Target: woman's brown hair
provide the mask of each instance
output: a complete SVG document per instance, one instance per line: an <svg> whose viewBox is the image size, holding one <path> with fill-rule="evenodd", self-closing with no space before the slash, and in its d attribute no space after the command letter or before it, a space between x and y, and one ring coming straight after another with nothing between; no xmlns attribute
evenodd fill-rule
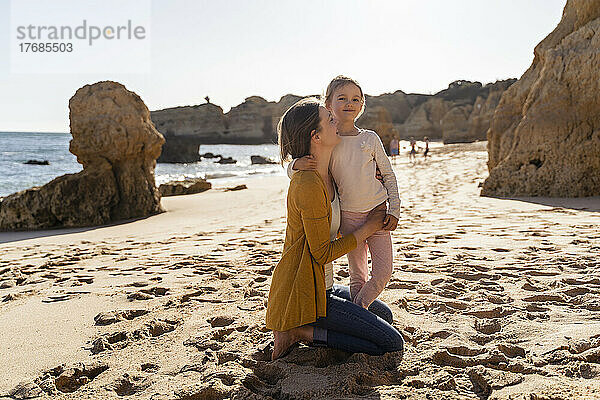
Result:
<svg viewBox="0 0 600 400"><path fill-rule="evenodd" d="M312 136L312 132L318 130L320 122L319 113L319 107L323 104L315 98L306 98L297 102L288 109L281 118L277 128L281 159L282 164L290 157L295 159L310 154L310 144Z"/></svg>

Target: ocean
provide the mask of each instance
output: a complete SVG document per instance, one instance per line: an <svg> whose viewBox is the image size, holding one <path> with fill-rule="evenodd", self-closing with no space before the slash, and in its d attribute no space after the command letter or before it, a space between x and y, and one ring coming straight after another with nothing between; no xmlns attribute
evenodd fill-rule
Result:
<svg viewBox="0 0 600 400"><path fill-rule="evenodd" d="M34 133L0 132L0 198L34 186L40 186L63 174L80 172L82 168L73 154L69 152L70 133ZM216 145L200 145L200 154L209 152L227 157L232 157L237 160L237 164L217 164L211 159L203 159L199 162L178 164L157 163L155 174L157 186L169 181L200 177L207 179L216 187L238 184L251 177L279 175L284 176L285 171L280 164L260 165L252 165L250 158L253 154L279 161L279 147L274 144L250 145L234 145L218 144ZM402 155L408 154L409 145L408 141L399 141ZM23 164L29 160L48 161L50 165L33 165ZM429 147L438 148L444 145L440 142L432 142ZM424 148L423 142L418 142L418 147Z"/></svg>
<svg viewBox="0 0 600 400"><path fill-rule="evenodd" d="M15 192L36 186L40 186L63 174L79 172L83 169L69 149L69 142L72 137L70 133L30 133L0 132L0 197L4 197ZM249 177L275 175L285 175L284 171L280 164L262 165L252 165L250 159L251 155L259 155L279 161L278 146L274 144L252 145L200 145L200 154L208 152L234 158L237 164L218 164L209 159L194 163L180 164L172 164L158 163L155 170L156 181L157 185L173 180L196 177L206 178L216 186L241 183ZM29 160L49 161L49 165L33 165L23 164Z"/></svg>

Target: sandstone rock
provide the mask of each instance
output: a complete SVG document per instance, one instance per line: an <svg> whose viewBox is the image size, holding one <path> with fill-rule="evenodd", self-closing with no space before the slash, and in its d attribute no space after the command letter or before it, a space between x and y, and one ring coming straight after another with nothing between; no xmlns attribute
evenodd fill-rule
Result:
<svg viewBox="0 0 600 400"><path fill-rule="evenodd" d="M166 142L163 147L162 152L157 161L160 163L193 163L201 160L201 156L199 154L200 143L190 138L173 136L168 138L168 145Z"/></svg>
<svg viewBox="0 0 600 400"><path fill-rule="evenodd" d="M183 195L199 193L207 190L211 189L212 185L211 183L202 178L193 178L180 181L173 181L162 184L158 187L162 197L179 195Z"/></svg>
<svg viewBox="0 0 600 400"><path fill-rule="evenodd" d="M276 127L280 118L287 109L302 97L289 94L284 96L277 102L270 102L258 96L247 97L244 102L225 113L218 106L209 103L200 105L170 108L151 112L151 116L158 129L164 134L167 141L158 162L197 162L198 146L203 143L257 144L262 143L277 143ZM387 150L390 139L394 136L401 138L416 137L442 138L441 120L452 107L471 105L480 98L481 105L472 119L468 115L467 126L460 133L461 141L470 141L484 139L493 110L499 99L499 94L515 80L500 81L483 86L480 82L460 80L449 84L448 88L434 95L414 94L406 94L400 90L375 96L366 95L366 107L365 112L358 121L359 126L376 131L380 136ZM496 93L495 98L487 102L492 93Z"/></svg>
<svg viewBox="0 0 600 400"><path fill-rule="evenodd" d="M276 105L271 102L267 102L264 98L257 96L247 97L244 102L237 106L232 108L227 114L228 128L224 134L239 138L238 141L244 143L263 143L276 142L275 128L277 116Z"/></svg>
<svg viewBox="0 0 600 400"><path fill-rule="evenodd" d="M458 106L454 107L444 115L441 121L442 136L444 144L451 143L469 142L474 141L467 135L469 128L469 124L468 122L473 106L469 105L465 105L463 106Z"/></svg>
<svg viewBox="0 0 600 400"><path fill-rule="evenodd" d="M105 81L81 87L69 101L72 139L70 145L70 150L84 167L83 171L58 177L42 187L36 187L7 196L0 204L0 230L18 230L63 227L94 226L128 218L143 217L161 212L160 195L154 183L154 167L164 139L152 124L149 112L142 100L119 83Z"/></svg>
<svg viewBox="0 0 600 400"><path fill-rule="evenodd" d="M596 67L600 62L600 0L568 0L557 28L536 46L532 65L515 84L505 91L495 112L488 134L488 166L490 173L483 186L482 195L493 196L592 196L600 194L600 101L597 95L600 88L600 70Z"/></svg>
<svg viewBox="0 0 600 400"><path fill-rule="evenodd" d="M234 187L230 187L225 189L225 191L237 191L247 189L247 186L244 184L240 185L238 185Z"/></svg>
<svg viewBox="0 0 600 400"><path fill-rule="evenodd" d="M403 137L410 137L421 138L426 136L431 139L442 138L441 121L453 104L440 98L433 97L428 100L416 108L410 115L403 125Z"/></svg>
<svg viewBox="0 0 600 400"><path fill-rule="evenodd" d="M258 155L252 155L251 158L251 164L277 164L277 162L262 156Z"/></svg>
<svg viewBox="0 0 600 400"><path fill-rule="evenodd" d="M380 136L387 153L389 150L389 143L393 137L398 137L398 132L392 122L390 114L386 108L382 106L369 107L360 119L360 127L373 130Z"/></svg>

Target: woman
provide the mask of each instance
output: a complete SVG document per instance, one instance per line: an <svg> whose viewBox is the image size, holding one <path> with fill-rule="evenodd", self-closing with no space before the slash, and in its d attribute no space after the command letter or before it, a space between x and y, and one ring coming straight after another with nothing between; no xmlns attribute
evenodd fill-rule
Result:
<svg viewBox="0 0 600 400"><path fill-rule="evenodd" d="M300 341L339 349L350 352L362 352L375 355L402 350L403 340L399 332L387 322L372 312L352 303L347 288L332 286L332 271L325 272L325 265L354 249L356 245L383 227L384 207L374 210L365 224L354 232L340 238L335 238L339 225L339 206L334 183L328 170L332 149L340 142L335 121L328 110L315 99L303 99L288 109L281 119L278 128L282 162L290 157L299 158L309 154L313 156L317 164L316 171L301 171L294 174L290 184L287 200L288 217L285 241L282 258L274 270L269 296L266 317L266 327L274 331L274 345L272 360L285 355L292 345ZM391 323L391 310L379 300L372 310L379 310Z"/></svg>

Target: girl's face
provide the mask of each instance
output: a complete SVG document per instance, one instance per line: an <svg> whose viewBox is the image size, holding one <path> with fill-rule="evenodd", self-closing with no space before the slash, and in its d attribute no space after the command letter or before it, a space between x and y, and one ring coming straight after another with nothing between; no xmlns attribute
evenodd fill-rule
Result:
<svg viewBox="0 0 600 400"><path fill-rule="evenodd" d="M317 133L319 136L321 144L326 146L333 147L338 144L341 140L340 136L337 133L337 121L332 114L326 107L320 106L319 109L319 119L320 117L319 129Z"/></svg>
<svg viewBox="0 0 600 400"><path fill-rule="evenodd" d="M335 90L332 96L330 107L335 118L341 122L354 121L363 107L363 100L360 89L356 85L349 83Z"/></svg>

